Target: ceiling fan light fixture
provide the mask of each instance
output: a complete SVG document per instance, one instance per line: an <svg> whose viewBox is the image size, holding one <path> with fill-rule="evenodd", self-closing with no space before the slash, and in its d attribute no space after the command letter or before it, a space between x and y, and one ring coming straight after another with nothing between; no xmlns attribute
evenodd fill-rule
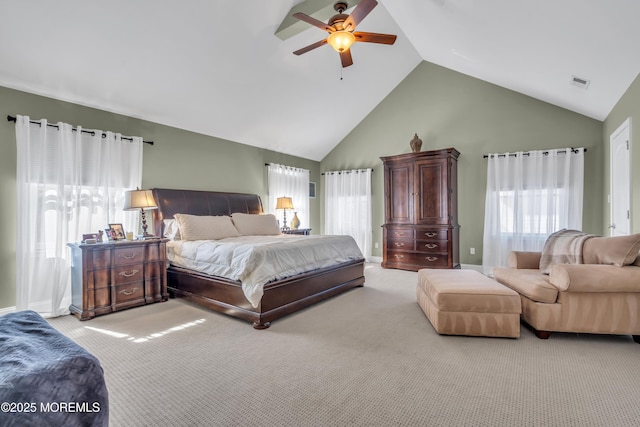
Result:
<svg viewBox="0 0 640 427"><path fill-rule="evenodd" d="M355 36L351 32L342 30L343 31L336 31L330 34L327 39L327 43L333 47L336 51L340 53L345 51L349 49L351 45L355 42Z"/></svg>

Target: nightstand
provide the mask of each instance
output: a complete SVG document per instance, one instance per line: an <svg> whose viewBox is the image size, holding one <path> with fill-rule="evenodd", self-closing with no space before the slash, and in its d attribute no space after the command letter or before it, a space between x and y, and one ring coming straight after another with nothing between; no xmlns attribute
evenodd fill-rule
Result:
<svg viewBox="0 0 640 427"><path fill-rule="evenodd" d="M152 240L112 242L108 243L87 244L71 243L67 245L71 251L72 304L69 310L81 320L88 320L96 316L156 302L168 300L166 272L166 239L154 239Z"/></svg>
<svg viewBox="0 0 640 427"><path fill-rule="evenodd" d="M312 229L308 228L310 229L293 229L283 230L282 233L285 234L304 235L309 235Z"/></svg>

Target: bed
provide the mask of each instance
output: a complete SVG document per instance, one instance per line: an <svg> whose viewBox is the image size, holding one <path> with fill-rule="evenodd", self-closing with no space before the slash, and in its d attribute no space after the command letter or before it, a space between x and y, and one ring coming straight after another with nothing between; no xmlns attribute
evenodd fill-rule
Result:
<svg viewBox="0 0 640 427"><path fill-rule="evenodd" d="M204 273L169 262L167 272L167 284L170 295L174 297L182 297L200 305L231 316L250 321L255 329L267 329L272 321L308 306L364 284L364 259L360 257L332 265L318 268L268 282L262 287L262 295L256 307L252 304L244 293L241 281ZM154 233L158 236L164 236L167 220L173 220L177 214L205 216L228 216L236 213L254 215L264 213L260 197L253 194L154 188L152 191L158 207L153 213Z"/></svg>
<svg viewBox="0 0 640 427"><path fill-rule="evenodd" d="M96 357L49 325L47 321L34 311L26 310L0 316L0 401L2 408L0 415L0 425L8 426L108 426L109 420L108 392L100 363Z"/></svg>

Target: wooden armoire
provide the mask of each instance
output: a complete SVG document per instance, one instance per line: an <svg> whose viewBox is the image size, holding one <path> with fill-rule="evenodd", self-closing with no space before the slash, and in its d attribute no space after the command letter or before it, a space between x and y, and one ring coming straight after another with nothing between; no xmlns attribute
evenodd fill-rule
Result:
<svg viewBox="0 0 640 427"><path fill-rule="evenodd" d="M460 268L459 257L459 228L457 210L457 160L460 153L454 148L411 153L381 158L384 166L385 218L383 229L383 258L382 267L417 271L423 268L436 268L445 269Z"/></svg>

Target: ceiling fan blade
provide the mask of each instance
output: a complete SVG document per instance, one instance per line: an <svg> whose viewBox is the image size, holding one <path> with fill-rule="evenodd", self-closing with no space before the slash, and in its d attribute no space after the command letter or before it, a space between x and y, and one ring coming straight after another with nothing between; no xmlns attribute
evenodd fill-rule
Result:
<svg viewBox="0 0 640 427"><path fill-rule="evenodd" d="M350 49L348 49L340 53L340 57L342 65L343 68L349 66L353 64L352 55L351 57Z"/></svg>
<svg viewBox="0 0 640 427"><path fill-rule="evenodd" d="M296 55L300 55L314 49L319 47L327 43L327 42L326 38L317 42L300 49L293 52Z"/></svg>
<svg viewBox="0 0 640 427"><path fill-rule="evenodd" d="M353 11L343 23L344 28L349 31L353 31L360 22L377 6L378 2L375 0L361 0Z"/></svg>
<svg viewBox="0 0 640 427"><path fill-rule="evenodd" d="M335 32L335 28L317 19L305 14L301 12L296 13L291 16L308 23L330 33Z"/></svg>
<svg viewBox="0 0 640 427"><path fill-rule="evenodd" d="M391 45L395 43L397 37L396 35L375 33L363 32L354 32L355 40L357 42L368 42L373 43L386 44Z"/></svg>

